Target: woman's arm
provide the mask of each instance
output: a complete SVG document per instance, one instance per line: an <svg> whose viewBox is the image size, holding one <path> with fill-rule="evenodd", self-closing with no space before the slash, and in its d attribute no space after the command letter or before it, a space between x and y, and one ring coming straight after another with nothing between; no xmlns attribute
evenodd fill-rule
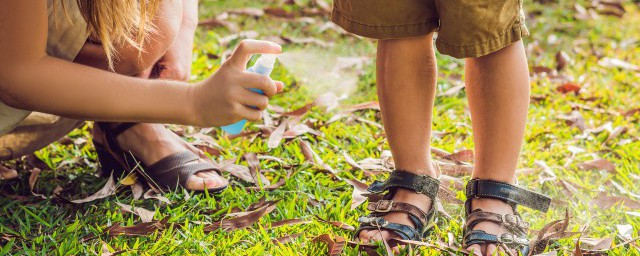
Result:
<svg viewBox="0 0 640 256"><path fill-rule="evenodd" d="M246 106L256 106L263 110L268 104L268 98L277 92L277 86L271 79L244 71L245 66L252 53L280 53L280 47L272 43L257 41L246 41L240 44L232 56L212 77L192 86L182 82L133 78L57 59L46 54L47 16L46 1L32 0L17 1L7 0L0 0L0 100L13 107L50 113L68 117L93 120L151 122L160 122L208 126L229 124L244 118L252 120L260 119L260 111ZM255 93L247 94L246 87L262 89L267 96L259 95Z"/></svg>

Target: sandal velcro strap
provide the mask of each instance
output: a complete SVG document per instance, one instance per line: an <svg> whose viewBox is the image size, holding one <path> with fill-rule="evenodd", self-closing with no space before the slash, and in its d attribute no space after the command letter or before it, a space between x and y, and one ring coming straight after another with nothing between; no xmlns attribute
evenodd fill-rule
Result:
<svg viewBox="0 0 640 256"><path fill-rule="evenodd" d="M168 156L143 170L143 175L156 185L161 189L173 189L178 186L187 187L187 182L190 177L198 172L209 170L214 170L219 173L219 171L213 163L205 162L196 162L196 160L200 158L194 153L190 151L182 151Z"/></svg>
<svg viewBox="0 0 640 256"><path fill-rule="evenodd" d="M525 230L529 229L529 223L523 221L519 215L515 214L500 214L491 212L487 212L477 209L469 214L466 221L465 226L465 230L470 230L476 225L481 222L488 221L501 225L510 229L511 230L518 231L518 233L526 234Z"/></svg>
<svg viewBox="0 0 640 256"><path fill-rule="evenodd" d="M437 196L440 182L438 179L425 175L417 175L404 171L396 170L391 174L387 180L383 182L377 181L372 184L368 189L368 191L375 194L379 194L389 190L389 189L402 188L411 190L417 193L426 195L433 199Z"/></svg>
<svg viewBox="0 0 640 256"><path fill-rule="evenodd" d="M502 200L509 203L523 206L543 212L547 211L551 202L551 198L541 194L531 191L506 183L488 180L471 179L466 186L466 195L468 200L472 198L492 198Z"/></svg>
<svg viewBox="0 0 640 256"><path fill-rule="evenodd" d="M371 202L367 205L367 209L371 212L378 213L399 212L403 212L412 215L418 219L424 224L427 220L427 213L426 213L417 207L413 205L407 203L399 202L395 202L391 200L382 200L375 202Z"/></svg>
<svg viewBox="0 0 640 256"><path fill-rule="evenodd" d="M356 232L356 235L360 233L360 231L365 230L387 230L393 232L401 237L406 240L420 240L420 233L414 228L410 226L402 224L390 222L387 221L381 217L360 217L358 220L361 224L359 228Z"/></svg>
<svg viewBox="0 0 640 256"><path fill-rule="evenodd" d="M498 235L489 234L481 230L474 230L467 233L466 234L463 239L463 246L466 247L476 244L504 244L508 246L527 247L529 244L529 240L527 239L516 236L510 233L505 233Z"/></svg>

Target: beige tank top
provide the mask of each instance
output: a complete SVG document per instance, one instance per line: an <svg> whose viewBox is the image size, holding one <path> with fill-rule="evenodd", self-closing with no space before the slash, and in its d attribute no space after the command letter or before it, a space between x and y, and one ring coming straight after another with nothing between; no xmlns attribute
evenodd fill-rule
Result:
<svg viewBox="0 0 640 256"><path fill-rule="evenodd" d="M54 0L47 0L48 18L48 34L46 51L49 55L66 60L72 61L81 49L88 37L87 25L78 8L76 0L55 0L55 7ZM23 120L30 114L30 111L21 110L9 107L0 101L0 135L7 133L17 126ZM62 7L62 3L66 9L66 14Z"/></svg>

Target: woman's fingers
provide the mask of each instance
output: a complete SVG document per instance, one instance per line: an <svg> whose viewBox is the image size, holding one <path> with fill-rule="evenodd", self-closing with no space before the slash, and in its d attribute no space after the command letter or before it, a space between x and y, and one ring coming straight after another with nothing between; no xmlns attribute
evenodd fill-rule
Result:
<svg viewBox="0 0 640 256"><path fill-rule="evenodd" d="M240 81L243 86L247 89L257 89L262 91L265 96L271 97L278 92L278 87L275 81L273 81L270 77L263 75L249 72L245 72L242 77L242 81Z"/></svg>
<svg viewBox="0 0 640 256"><path fill-rule="evenodd" d="M266 109L269 104L269 99L267 96L248 90L243 90L243 91L239 93L239 103L243 105L253 107L259 110L263 110Z"/></svg>
<svg viewBox="0 0 640 256"><path fill-rule="evenodd" d="M267 41L255 40L247 39L240 42L234 51L231 56L227 61L233 66L241 69L245 69L247 64L249 60L253 54L279 54L282 50L281 46L275 43Z"/></svg>

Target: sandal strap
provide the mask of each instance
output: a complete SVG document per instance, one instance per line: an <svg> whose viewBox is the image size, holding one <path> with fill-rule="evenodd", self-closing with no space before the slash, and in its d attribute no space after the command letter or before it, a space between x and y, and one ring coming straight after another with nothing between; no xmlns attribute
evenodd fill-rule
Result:
<svg viewBox="0 0 640 256"><path fill-rule="evenodd" d="M193 161L199 159L197 155L190 151L183 151L168 156L160 160L156 163L146 168L143 174L148 180L162 189L174 189L179 186L186 188L188 179L193 175L199 172L209 170L213 170L220 173L217 167L211 163L207 162L195 162Z"/></svg>
<svg viewBox="0 0 640 256"><path fill-rule="evenodd" d="M522 188L506 183L489 180L471 179L466 186L466 194L467 200L465 203L465 207L469 214L471 199L474 198L492 198L501 200L513 205L520 205L543 212L547 212L552 199L541 194Z"/></svg>
<svg viewBox="0 0 640 256"><path fill-rule="evenodd" d="M425 175L416 175L406 171L399 170L395 170L385 182L375 181L368 189L368 191L374 194L381 194L391 189L402 188L411 190L417 193L429 196L432 200L436 198L439 188L440 181L438 179Z"/></svg>
<svg viewBox="0 0 640 256"><path fill-rule="evenodd" d="M501 214L490 212L483 211L479 209L476 209L467 216L465 225L464 229L467 233L472 231L473 228L478 224L485 221L489 221L500 225L506 228L516 234L522 236L526 236L526 231L529 227L529 223L523 221L521 217L517 214Z"/></svg>
<svg viewBox="0 0 640 256"><path fill-rule="evenodd" d="M498 235L489 234L481 230L474 230L466 233L463 239L463 247L467 247L471 245L478 244L504 244L508 246L526 247L529 245L529 240L525 238L520 237L510 233L505 233Z"/></svg>
<svg viewBox="0 0 640 256"><path fill-rule="evenodd" d="M402 224L397 223L389 222L381 217L360 217L358 220L361 224L359 228L355 234L356 236L363 230L381 229L390 231L402 237L402 239L409 240L421 240L421 234L414 228L410 226Z"/></svg>
<svg viewBox="0 0 640 256"><path fill-rule="evenodd" d="M417 207L411 204L407 203L399 202L395 202L391 200L380 200L376 202L369 202L367 208L370 212L385 215L390 212L402 212L410 215L414 217L419 220L421 224L425 224L428 220L428 215L423 211Z"/></svg>

